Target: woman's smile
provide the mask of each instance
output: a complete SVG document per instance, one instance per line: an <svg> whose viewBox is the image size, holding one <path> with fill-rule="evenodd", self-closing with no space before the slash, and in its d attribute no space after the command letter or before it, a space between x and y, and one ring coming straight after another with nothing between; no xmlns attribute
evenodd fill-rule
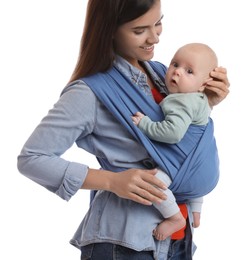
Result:
<svg viewBox="0 0 248 260"><path fill-rule="evenodd" d="M152 52L154 49L154 45L150 46L141 47L143 46L140 47L146 51Z"/></svg>

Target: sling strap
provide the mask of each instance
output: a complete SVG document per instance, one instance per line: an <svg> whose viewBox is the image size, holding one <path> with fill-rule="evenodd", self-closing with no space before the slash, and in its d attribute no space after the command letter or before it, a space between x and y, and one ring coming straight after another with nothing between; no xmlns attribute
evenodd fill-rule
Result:
<svg viewBox="0 0 248 260"><path fill-rule="evenodd" d="M132 135L136 139L145 147L151 157L161 169L167 173L171 177L172 181L170 188L174 194L178 202L185 202L189 199L205 195L211 191L217 184L219 177L219 159L215 139L213 134L214 130L211 117L207 126L199 126L191 125L182 140L176 144L168 144L154 141L145 136L132 121L131 116L139 111L150 117L154 121L160 121L165 118L159 105L157 104L126 77L114 67L105 73L98 73L92 76L81 78L88 85L98 98L106 107ZM150 62L151 67L163 80L166 70L164 66L157 62ZM101 158L97 158L102 168L113 171L119 171L123 170L112 165L105 159Z"/></svg>

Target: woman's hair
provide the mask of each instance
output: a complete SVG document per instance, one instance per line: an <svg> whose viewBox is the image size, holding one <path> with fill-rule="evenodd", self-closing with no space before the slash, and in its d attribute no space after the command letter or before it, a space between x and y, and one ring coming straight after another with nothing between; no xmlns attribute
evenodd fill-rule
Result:
<svg viewBox="0 0 248 260"><path fill-rule="evenodd" d="M98 72L104 72L111 68L113 64L114 56L113 37L118 27L143 15L152 7L157 0L89 0L88 3L86 17L84 27L77 64L71 77L70 82L85 76L89 76Z"/></svg>

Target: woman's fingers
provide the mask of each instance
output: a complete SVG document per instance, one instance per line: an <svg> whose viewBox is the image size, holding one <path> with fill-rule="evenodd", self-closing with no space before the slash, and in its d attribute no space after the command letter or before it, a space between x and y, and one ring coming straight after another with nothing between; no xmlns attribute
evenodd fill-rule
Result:
<svg viewBox="0 0 248 260"><path fill-rule="evenodd" d="M113 183L111 190L119 196L128 199L130 199L136 202L146 205L150 205L153 203L160 203L161 201L166 199L166 196L162 190L167 188L164 183L154 176L157 171L156 169L152 170L136 169L131 169L126 171L118 173L114 176L116 177Z"/></svg>
<svg viewBox="0 0 248 260"><path fill-rule="evenodd" d="M225 99L229 92L229 88L230 84L228 79L227 76L227 71L226 69L222 67L219 67L210 73L210 76L214 79L212 80L207 82L205 91L207 95L209 100L209 104L212 106L214 106L218 104L223 100Z"/></svg>
<svg viewBox="0 0 248 260"><path fill-rule="evenodd" d="M149 205L153 203L160 203L167 198L165 194L159 189L155 187L147 184L145 188L137 188L137 191L134 193L137 195L141 198L141 201L146 201L144 202L149 204Z"/></svg>
<svg viewBox="0 0 248 260"><path fill-rule="evenodd" d="M210 76L213 78L219 80L217 81L222 81L227 88L229 88L230 84L227 76L227 72L226 68L220 67L217 68L210 73Z"/></svg>

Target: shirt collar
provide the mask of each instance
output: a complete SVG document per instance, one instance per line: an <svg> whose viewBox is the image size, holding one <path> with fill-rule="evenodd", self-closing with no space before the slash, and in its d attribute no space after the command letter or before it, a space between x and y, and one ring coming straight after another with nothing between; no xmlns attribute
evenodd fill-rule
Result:
<svg viewBox="0 0 248 260"><path fill-rule="evenodd" d="M138 84L141 82L147 82L147 75L131 64L126 60L120 56L116 54L114 62L114 66L125 76L130 79L133 83ZM149 73L150 74L160 93L164 93L168 96L168 92L164 83L160 78L155 72L147 61L142 62L142 63Z"/></svg>

